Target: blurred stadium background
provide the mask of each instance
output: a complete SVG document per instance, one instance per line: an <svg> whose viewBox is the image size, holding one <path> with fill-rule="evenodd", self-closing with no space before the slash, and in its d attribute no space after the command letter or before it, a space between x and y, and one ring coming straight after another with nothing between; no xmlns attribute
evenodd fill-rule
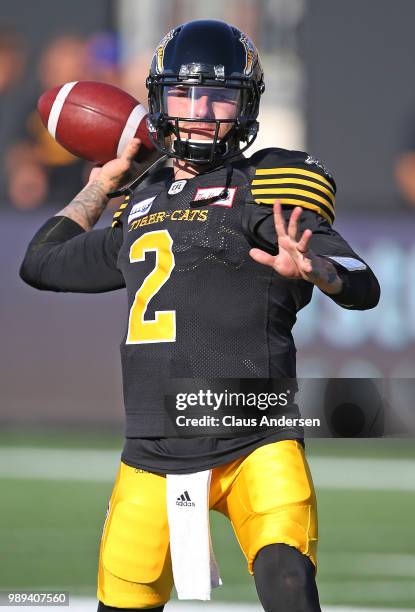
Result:
<svg viewBox="0 0 415 612"><path fill-rule="evenodd" d="M123 292L96 296L42 294L22 284L17 274L26 247L35 230L80 190L89 167L54 144L41 128L35 109L38 96L47 88L72 80L101 80L117 84L145 102L144 80L153 48L169 27L193 18L206 17L228 20L252 36L262 54L267 86L260 115L261 129L256 147L273 146L304 149L326 162L338 182L336 227L371 264L382 284L381 304L374 311L355 313L340 309L319 294L301 314L296 329L299 375L306 377L415 377L415 243L413 218L415 202L415 86L413 78L415 4L410 0L348 0L226 0L94 0L59 3L48 0L1 0L0 13L0 224L2 366L0 370L0 589L64 589L79 598L74 609L92 610L99 536L122 444L123 412L118 348L127 307ZM319 585L324 610L415 609L415 446L412 440L310 440L307 445L318 494L321 531ZM228 524L213 515L215 548L225 583L214 595L211 611L255 609L256 593ZM108 225L112 212L108 211L99 225ZM198 609L193 604L175 609Z"/></svg>

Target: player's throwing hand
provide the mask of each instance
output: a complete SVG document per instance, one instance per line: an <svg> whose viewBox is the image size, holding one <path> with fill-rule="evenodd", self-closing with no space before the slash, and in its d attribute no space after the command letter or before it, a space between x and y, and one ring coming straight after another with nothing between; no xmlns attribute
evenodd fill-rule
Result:
<svg viewBox="0 0 415 612"><path fill-rule="evenodd" d="M108 192L116 190L128 180L130 171L135 157L140 149L141 141L137 138L133 138L125 147L120 157L107 162L106 164L101 167L94 167L91 172L89 178L89 183L98 179L103 185Z"/></svg>

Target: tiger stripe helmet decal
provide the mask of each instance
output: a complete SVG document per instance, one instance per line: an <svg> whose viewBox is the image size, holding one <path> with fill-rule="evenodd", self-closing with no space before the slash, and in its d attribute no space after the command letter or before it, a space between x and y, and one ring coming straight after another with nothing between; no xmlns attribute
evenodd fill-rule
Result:
<svg viewBox="0 0 415 612"><path fill-rule="evenodd" d="M156 69L158 73L162 73L164 69L164 57L165 49L168 43L173 37L176 30L177 29L173 28L164 36L157 48L155 53L156 57Z"/></svg>
<svg viewBox="0 0 415 612"><path fill-rule="evenodd" d="M258 58L258 54L255 47L252 42L246 34L242 33L241 32L240 41L243 45L245 49L246 57L246 61L244 71L244 75L249 76L252 74L253 68Z"/></svg>

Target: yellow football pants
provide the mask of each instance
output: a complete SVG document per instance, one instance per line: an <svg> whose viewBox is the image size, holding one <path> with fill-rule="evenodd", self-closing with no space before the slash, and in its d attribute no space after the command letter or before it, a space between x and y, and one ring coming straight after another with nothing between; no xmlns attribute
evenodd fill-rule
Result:
<svg viewBox="0 0 415 612"><path fill-rule="evenodd" d="M210 494L210 508L220 512L229 518L240 546L248 562L248 571L253 575L253 562L261 547L275 543L284 543L294 547L309 557L316 567L317 531L316 501L312 480L301 444L294 440L286 440L261 446L248 455L213 469ZM148 608L160 606L168 601L173 583L169 544L169 532L166 505L166 477L131 467L121 463L111 498L102 536L99 564L97 598L108 606Z"/></svg>

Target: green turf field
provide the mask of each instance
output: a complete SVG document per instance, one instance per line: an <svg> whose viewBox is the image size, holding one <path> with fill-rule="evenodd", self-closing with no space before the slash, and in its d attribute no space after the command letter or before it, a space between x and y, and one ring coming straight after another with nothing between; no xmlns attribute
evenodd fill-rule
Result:
<svg viewBox="0 0 415 612"><path fill-rule="evenodd" d="M105 475L105 466L109 463L115 473L117 452L122 444L121 437L103 434L51 432L24 434L4 432L0 436L1 480L0 590L21 588L69 590L72 595L94 595L98 544L107 503L112 487L112 474ZM317 484L322 476L316 472L325 471L325 484L317 488L320 521L319 586L322 604L404 608L415 608L415 444L409 440L354 441L350 440L315 440L308 443L308 452ZM245 561L234 540L231 528L222 516L212 513L214 547L225 585L214 593L214 599L232 601L257 601L252 578L247 574ZM82 458L84 449L97 449L95 459L102 462L94 472L94 480L86 480L88 464L82 474L77 461ZM367 489L361 483L357 489L352 489L353 474L346 473L349 468L355 470L359 464L369 485ZM53 456L53 469L62 470L65 479L42 472L51 462ZM393 474L396 466L398 485L386 475L385 469ZM336 473L335 457L345 459L339 464L344 472ZM49 448L59 449L58 455L47 455ZM23 459L16 472L16 458L20 453ZM375 476L380 484L369 489ZM406 469L403 479L398 478L400 469ZM32 476L37 463L40 471ZM359 458L358 464L348 460ZM25 469L31 476L25 478Z"/></svg>

